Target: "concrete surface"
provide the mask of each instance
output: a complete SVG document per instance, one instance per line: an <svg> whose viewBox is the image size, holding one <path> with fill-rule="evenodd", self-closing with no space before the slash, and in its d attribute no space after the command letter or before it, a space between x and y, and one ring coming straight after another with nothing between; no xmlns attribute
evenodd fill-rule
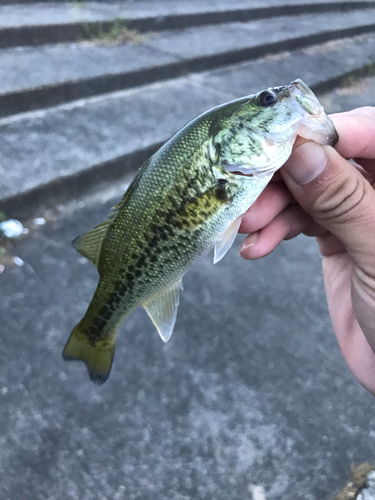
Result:
<svg viewBox="0 0 375 500"><path fill-rule="evenodd" d="M13 48L0 51L1 93L16 92L45 85L54 85L65 81L86 79L111 73L130 72L149 66L163 65L170 62L202 55L207 55L207 51L214 54L247 47L256 47L265 43L288 38L290 34L299 36L322 31L321 23L314 23L314 16L293 16L295 17L260 21L249 23L233 23L217 26L191 29L178 32L165 32L157 34L149 34L143 45L126 45L104 46L99 43L91 43L47 45L42 47ZM359 22L375 20L375 10L370 10L374 17L368 17L369 13L361 12ZM338 22L342 26L347 26L348 16L342 21L341 15ZM185 47L189 53L181 53L181 47ZM195 40L195 47L191 46ZM298 46L298 40L294 43Z"/></svg>
<svg viewBox="0 0 375 500"><path fill-rule="evenodd" d="M57 2L30 2L32 5L26 5L22 2L7 2L1 1L0 4L9 3L0 7L0 27L12 27L38 25L63 24L81 22L106 21L116 18L139 19L150 17L160 17L198 13L236 10L241 9L252 9L264 7L306 5L315 5L320 6L324 9L331 5L344 4L361 8L371 5L371 1L353 0L346 2L339 0L324 0L305 2L296 2L292 0L267 0L267 6L260 0L234 0L229 3L224 0L213 0L206 4L198 0L191 0L183 2L176 2L172 0L163 0L156 2L152 0L132 0L109 2L104 3L100 2L66 2L59 0Z"/></svg>
<svg viewBox="0 0 375 500"><path fill-rule="evenodd" d="M69 101L174 77L194 71L199 71L247 60L256 59L269 53L277 53L287 49L293 49L341 37L375 30L375 9L365 11L354 11L350 13L294 16L240 23L229 23L201 28L191 28L180 31L165 32L149 34L141 45L99 46L95 43L49 45L35 48L12 48L0 52L0 117L20 112L24 112ZM370 52L364 47L365 54Z"/></svg>
<svg viewBox="0 0 375 500"><path fill-rule="evenodd" d="M356 8L367 9L374 5L369 1L313 1L301 3L286 1L274 0L267 5L256 2L247 6L243 0L226 4L221 0L212 2L208 8L196 1L172 3L167 0L158 2L156 9L153 1L127 2L118 2L104 5L98 2L68 2L35 4L31 6L13 5L0 6L0 47L36 45L74 41L89 37L93 32L110 31L120 20L124 20L129 28L141 31L158 31L166 29L181 29L191 26L214 24L232 21L242 21L279 16L323 12L342 12Z"/></svg>
<svg viewBox="0 0 375 500"><path fill-rule="evenodd" d="M364 11L359 10L341 14L331 13L312 15L282 17L265 20L260 20L247 23L229 23L218 26L197 27L175 32L150 34L146 45L186 58L200 57L254 47L263 44L281 43L287 40L293 40L293 45L289 48L298 48L300 44L298 38L307 37L312 34L319 36L319 33L336 31L336 37L332 33L332 38L340 38L339 30L366 26L375 30L375 9Z"/></svg>
<svg viewBox="0 0 375 500"><path fill-rule="evenodd" d="M368 475L367 480L367 486L362 490L358 496L358 500L375 500L375 471L373 471Z"/></svg>
<svg viewBox="0 0 375 500"><path fill-rule="evenodd" d="M98 2L82 2L81 6L78 2L61 2L57 5L52 3L35 3L30 5L3 5L0 9L0 28L18 27L34 25L38 26L43 25L60 24L77 22L104 21L120 17L126 17L126 3L122 2L110 3L110 4Z"/></svg>
<svg viewBox="0 0 375 500"><path fill-rule="evenodd" d="M96 269L70 247L71 239L104 219L110 207L122 196L118 190L116 197L106 202L107 193L63 207L55 219L28 235L12 251L25 261L22 267L7 267L0 277L1 348L0 353L0 471L0 498L7 500L224 500L253 500L251 491L265 491L267 500L331 500L346 480L351 463L374 459L375 435L374 399L353 379L338 350L326 308L318 253L313 239L302 238L281 245L271 256L253 263L242 261L237 252L239 240L223 261L213 267L211 254L186 275L175 331L169 343L164 345L143 310L136 310L121 327L112 373L107 383L99 388L89 381L84 365L63 362L60 353L73 326L83 314L97 282Z"/></svg>
<svg viewBox="0 0 375 500"><path fill-rule="evenodd" d="M133 163L132 153L146 149L166 140L185 123L206 109L239 96L249 94L267 86L278 85L300 77L309 85L315 86L339 77L372 61L375 50L375 39L375 35L343 40L243 64L126 91L1 120L0 127L2 146L0 153L0 175L2 179L1 206L11 215L17 215L23 208L22 203L31 211L33 200L42 203L50 196L50 191L43 188L64 180L67 186L54 189L54 199L64 199L72 183L72 176L84 174L78 182L84 188L87 184L95 166L99 180L108 181L118 177L122 169L125 173L139 165ZM357 103L373 104L371 91L358 97ZM19 197L29 192L30 196L22 202ZM39 198L35 197L34 189L42 190ZM116 168L106 162L116 161ZM8 202L13 198L15 203Z"/></svg>
<svg viewBox="0 0 375 500"><path fill-rule="evenodd" d="M321 100L322 104L327 107L333 112L339 112L365 105L369 105L374 106L375 104L374 94L375 88L375 77L369 77L358 80L352 79L346 86L335 89L322 95Z"/></svg>
<svg viewBox="0 0 375 500"><path fill-rule="evenodd" d="M357 37L337 40L293 51L288 51L278 54L271 54L260 59L210 71L192 75L193 80L207 87L216 89L228 94L245 95L266 87L279 85L280 82L291 81L296 78L301 78L310 86L321 91L327 84L330 89L339 84L343 77L353 72L360 72L366 65L370 65L374 62L375 46L375 35L362 35ZM371 97L367 92L361 96L357 96L358 102L362 101L371 104Z"/></svg>
<svg viewBox="0 0 375 500"><path fill-rule="evenodd" d="M69 177L98 164L166 140L187 122L214 104L225 101L223 94L212 89L202 91L202 86L186 78L136 89L89 102L76 103L74 107L53 108L26 116L22 119L2 123L0 130L3 142L0 152L0 172L3 173L1 196L5 198L49 183L59 178ZM12 159L16 159L10 170L9 165ZM105 176L110 176L110 172L103 172ZM190 101L185 101L188 94Z"/></svg>
<svg viewBox="0 0 375 500"><path fill-rule="evenodd" d="M37 87L54 85L74 80L87 80L94 77L103 76L116 73L133 72L148 68L152 68L157 71L156 67L180 60L177 56L153 49L145 45L126 45L99 46L87 42L79 44L69 44L47 45L40 47L16 48L0 50L0 74L1 82L0 95L15 92L20 93ZM85 84L90 85L91 81Z"/></svg>

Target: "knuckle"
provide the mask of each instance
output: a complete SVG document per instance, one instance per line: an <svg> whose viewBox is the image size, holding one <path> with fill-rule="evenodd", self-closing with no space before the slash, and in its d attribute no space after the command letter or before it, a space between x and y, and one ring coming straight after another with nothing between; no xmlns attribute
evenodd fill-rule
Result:
<svg viewBox="0 0 375 500"><path fill-rule="evenodd" d="M363 299L367 302L368 297L371 301L371 303L375 305L375 269L371 266L354 266L354 275L355 279L354 282L354 286L359 285L359 287L356 287L357 293L364 294Z"/></svg>
<svg viewBox="0 0 375 500"><path fill-rule="evenodd" d="M315 200L313 204L313 209L317 216L321 221L328 222L333 219L336 223L344 223L348 221L353 221L360 218L367 205L365 201L369 189L371 188L367 181L361 176L356 176L348 178L338 179L327 187Z"/></svg>

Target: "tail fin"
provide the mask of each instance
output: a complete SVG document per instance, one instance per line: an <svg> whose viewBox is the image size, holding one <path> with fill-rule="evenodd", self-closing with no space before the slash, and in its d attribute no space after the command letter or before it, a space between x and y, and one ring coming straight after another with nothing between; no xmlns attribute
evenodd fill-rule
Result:
<svg viewBox="0 0 375 500"><path fill-rule="evenodd" d="M95 383L101 385L107 380L111 370L115 348L115 336L105 340L99 340L94 343L89 342L88 338L84 331L80 322L73 330L63 351L63 359L77 361L82 361L86 364L90 378Z"/></svg>

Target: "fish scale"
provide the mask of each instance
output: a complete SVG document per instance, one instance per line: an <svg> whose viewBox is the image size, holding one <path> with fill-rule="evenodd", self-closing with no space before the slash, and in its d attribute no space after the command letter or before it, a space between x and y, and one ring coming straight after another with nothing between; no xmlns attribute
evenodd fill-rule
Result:
<svg viewBox="0 0 375 500"><path fill-rule="evenodd" d="M322 143L333 143L337 136L332 123L310 89L299 80L287 86L270 89L223 104L204 113L183 127L144 164L120 202L113 210L106 221L74 240L74 247L97 266L100 277L96 291L84 317L73 330L63 352L64 359L85 361L93 382L103 383L108 377L112 364L117 333L122 322L135 308L143 305L164 341L169 339L174 328L183 276L197 259L215 247L214 263L220 260L231 246L239 226L241 217L263 190L276 170L281 167L289 155L298 133Z"/></svg>

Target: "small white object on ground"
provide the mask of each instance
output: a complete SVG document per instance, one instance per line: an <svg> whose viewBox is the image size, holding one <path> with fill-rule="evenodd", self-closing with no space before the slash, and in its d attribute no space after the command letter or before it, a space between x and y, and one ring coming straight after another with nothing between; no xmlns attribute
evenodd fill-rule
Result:
<svg viewBox="0 0 375 500"><path fill-rule="evenodd" d="M35 225L44 225L46 222L45 218L41 217L37 217L39 218L35 218L33 222L34 222Z"/></svg>
<svg viewBox="0 0 375 500"><path fill-rule="evenodd" d="M13 261L17 266L21 266L25 263L24 262L20 257L16 256L14 258L13 256Z"/></svg>
<svg viewBox="0 0 375 500"><path fill-rule="evenodd" d="M372 471L368 474L367 479L367 485L357 496L357 500L375 500L375 471Z"/></svg>
<svg viewBox="0 0 375 500"><path fill-rule="evenodd" d="M266 500L266 496L264 487L261 485L250 484L249 487L249 489L252 495L252 500Z"/></svg>
<svg viewBox="0 0 375 500"><path fill-rule="evenodd" d="M0 264L0 273L1 275L4 271L5 270L5 266Z"/></svg>
<svg viewBox="0 0 375 500"><path fill-rule="evenodd" d="M19 236L23 233L23 228L24 230L22 223L15 219L9 219L0 223L0 234L2 233L5 237L10 238L15 238Z"/></svg>

